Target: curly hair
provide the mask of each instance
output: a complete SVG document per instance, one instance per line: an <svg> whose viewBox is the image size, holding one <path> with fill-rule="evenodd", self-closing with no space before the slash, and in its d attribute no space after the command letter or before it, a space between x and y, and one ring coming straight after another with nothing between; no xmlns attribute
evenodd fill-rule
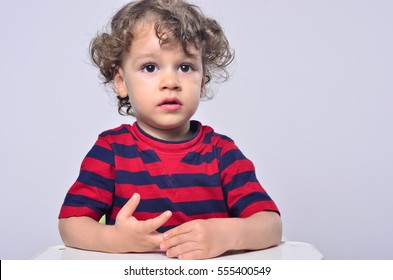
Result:
<svg viewBox="0 0 393 280"><path fill-rule="evenodd" d="M224 81L228 79L229 75L227 67L233 60L234 54L221 27L215 20L205 16L199 8L182 0L139 0L125 5L114 15L110 23L109 31L99 34L91 41L90 48L90 55L93 62L98 68L102 77L104 84L113 84L114 75L117 67L121 66L124 56L128 53L136 31L136 27L143 22L154 24L154 29L161 45L170 43L177 40L181 45L184 52L189 55L188 47L192 44L201 51L206 85L213 79L217 81ZM118 112L122 115L133 115L132 106L128 97L123 98L117 95L118 101ZM204 97L209 98L205 93Z"/></svg>

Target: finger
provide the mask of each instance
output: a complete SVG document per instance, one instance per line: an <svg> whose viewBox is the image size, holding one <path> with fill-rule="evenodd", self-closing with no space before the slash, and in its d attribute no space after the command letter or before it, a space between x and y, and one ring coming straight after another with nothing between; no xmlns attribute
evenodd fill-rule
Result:
<svg viewBox="0 0 393 280"><path fill-rule="evenodd" d="M183 260L197 260L206 259L210 257L206 255L204 255L202 250L194 250L192 251L186 252L178 256L178 259Z"/></svg>
<svg viewBox="0 0 393 280"><path fill-rule="evenodd" d="M162 234L161 234L158 232L155 231L147 235L146 236L146 241L150 244L154 245L155 250L156 249L160 249L160 244L162 241Z"/></svg>
<svg viewBox="0 0 393 280"><path fill-rule="evenodd" d="M118 217L123 218L128 218L132 217L132 216L140 201L140 196L138 193L134 193L134 194L120 210L118 214Z"/></svg>
<svg viewBox="0 0 393 280"><path fill-rule="evenodd" d="M166 238L164 234L163 238L164 242L161 242L160 247L163 250L168 250L171 248L173 248L179 246L188 242L192 241L192 240L189 235L185 234L181 234L183 235L178 235L168 239L164 239Z"/></svg>
<svg viewBox="0 0 393 280"><path fill-rule="evenodd" d="M161 242L160 247L163 250L167 250L175 247L180 246L189 242L195 242L195 237L191 234L191 230L186 230L188 231L175 231L176 235L170 235L166 233L163 234L163 242Z"/></svg>
<svg viewBox="0 0 393 280"><path fill-rule="evenodd" d="M198 243L194 242L187 242L166 250L166 255L170 258L174 258L185 259L197 258L196 254L201 254L202 250L198 247ZM191 256L194 255L194 257Z"/></svg>
<svg viewBox="0 0 393 280"><path fill-rule="evenodd" d="M172 215L172 212L170 211L165 211L158 216L152 219L147 220L145 221L146 231L150 233L150 232L154 231L160 227L169 220L169 219Z"/></svg>
<svg viewBox="0 0 393 280"><path fill-rule="evenodd" d="M163 235L164 240L168 240L177 236L191 232L192 228L190 221L185 223L180 225L165 232Z"/></svg>

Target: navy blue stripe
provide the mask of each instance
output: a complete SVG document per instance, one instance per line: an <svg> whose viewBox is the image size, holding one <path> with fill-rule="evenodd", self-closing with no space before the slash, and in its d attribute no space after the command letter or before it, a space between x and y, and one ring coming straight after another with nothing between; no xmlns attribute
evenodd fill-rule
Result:
<svg viewBox="0 0 393 280"><path fill-rule="evenodd" d="M141 157L143 162L147 164L148 163L160 162L161 161L157 154L152 150L144 150L146 151L141 151L140 154Z"/></svg>
<svg viewBox="0 0 393 280"><path fill-rule="evenodd" d="M113 166L114 164L114 159L112 151L97 145L96 145L88 152L87 157L93 158L98 160L109 164Z"/></svg>
<svg viewBox="0 0 393 280"><path fill-rule="evenodd" d="M246 158L242 153L240 150L236 149L226 152L224 155L222 155L220 162L220 170L223 170L229 166L236 161L246 159Z"/></svg>
<svg viewBox="0 0 393 280"><path fill-rule="evenodd" d="M190 152L180 161L191 165L199 165L203 163L211 163L216 157L215 158L215 153L211 152L201 155L200 153L196 152Z"/></svg>
<svg viewBox="0 0 393 280"><path fill-rule="evenodd" d="M114 181L110 179L101 176L95 173L86 170L82 170L79 175L77 181L81 183L103 189L108 191L113 192L114 186Z"/></svg>
<svg viewBox="0 0 393 280"><path fill-rule="evenodd" d="M161 213L167 210L170 210L174 212L181 212L188 216L205 214L220 213L227 213L227 208L225 202L221 200L208 200L185 202L179 202L175 203L171 202L168 198L159 198L155 199L142 199L139 204L135 212ZM116 196L115 199L115 206L122 208L128 200L127 198L123 198Z"/></svg>
<svg viewBox="0 0 393 280"><path fill-rule="evenodd" d="M147 171L134 172L130 172L122 170L116 170L116 183L125 184L131 184L137 186L142 186L147 185L154 184L160 187L161 189L172 188L177 186L186 187L200 186L203 187L215 187L220 185L220 178L219 173L214 174L210 175L204 174L175 174L169 177L166 175L151 176ZM178 185L176 182L180 182Z"/></svg>
<svg viewBox="0 0 393 280"><path fill-rule="evenodd" d="M157 229L157 232L162 233L166 232L167 231L176 227L178 225L173 225L171 226L162 226Z"/></svg>
<svg viewBox="0 0 393 280"><path fill-rule="evenodd" d="M115 154L122 157L127 158L136 158L139 156L139 152L136 145L127 145L115 143L112 143L111 145Z"/></svg>
<svg viewBox="0 0 393 280"><path fill-rule="evenodd" d="M160 160L156 153L152 150L150 150L140 151L136 145L126 145L114 143L112 145L115 154L122 157L131 159L132 158L136 158L140 157L144 163L147 163L160 162Z"/></svg>
<svg viewBox="0 0 393 280"><path fill-rule="evenodd" d="M229 212L231 216L235 217L239 217L242 211L249 206L256 202L263 201L271 201L271 199L269 195L265 192L254 192L240 198L231 208Z"/></svg>
<svg viewBox="0 0 393 280"><path fill-rule="evenodd" d="M120 129L116 130L110 130L102 132L99 136L104 137L112 135L119 135L127 133L130 133L128 129L125 126Z"/></svg>
<svg viewBox="0 0 393 280"><path fill-rule="evenodd" d="M207 144L211 144L211 139L214 135L214 131L212 130L211 132L207 133L206 134L204 138L202 143Z"/></svg>
<svg viewBox="0 0 393 280"><path fill-rule="evenodd" d="M241 187L249 182L258 182L256 175L254 171L247 171L235 175L233 176L231 181L227 184L223 186L223 188L224 196L227 197L228 193L229 192L237 188Z"/></svg>
<svg viewBox="0 0 393 280"><path fill-rule="evenodd" d="M176 186L176 182L180 182L181 187L191 187L195 186L208 187L215 187L220 186L221 182L220 174L216 173L211 175L197 173L199 174L175 174L170 177Z"/></svg>
<svg viewBox="0 0 393 280"><path fill-rule="evenodd" d="M109 225L114 225L115 223L115 219L109 218L107 217L110 215L107 215L106 218L106 224Z"/></svg>
<svg viewBox="0 0 393 280"><path fill-rule="evenodd" d="M65 198L64 205L63 203L64 206L81 207L87 207L99 213L105 213L105 209L109 209L110 205L90 198L85 196L81 195L72 194L68 193Z"/></svg>

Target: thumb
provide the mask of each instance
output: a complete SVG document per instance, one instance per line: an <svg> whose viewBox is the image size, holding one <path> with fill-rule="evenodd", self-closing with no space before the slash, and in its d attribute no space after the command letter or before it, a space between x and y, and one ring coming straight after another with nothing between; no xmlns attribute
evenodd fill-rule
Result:
<svg viewBox="0 0 393 280"><path fill-rule="evenodd" d="M132 216L140 201L140 196L138 193L134 193L134 194L120 210L117 216L120 218L128 218L132 217Z"/></svg>

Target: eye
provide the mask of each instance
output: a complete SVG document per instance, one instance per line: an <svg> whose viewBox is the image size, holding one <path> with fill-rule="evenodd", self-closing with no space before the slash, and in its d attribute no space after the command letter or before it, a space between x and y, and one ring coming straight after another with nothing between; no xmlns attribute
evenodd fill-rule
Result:
<svg viewBox="0 0 393 280"><path fill-rule="evenodd" d="M151 64L146 64L148 65L144 65L142 69L143 72L151 73L155 73L153 72L157 71L157 67L155 65Z"/></svg>
<svg viewBox="0 0 393 280"><path fill-rule="evenodd" d="M179 70L184 73L188 73L194 70L194 69L191 65L187 64L183 64L179 66Z"/></svg>

